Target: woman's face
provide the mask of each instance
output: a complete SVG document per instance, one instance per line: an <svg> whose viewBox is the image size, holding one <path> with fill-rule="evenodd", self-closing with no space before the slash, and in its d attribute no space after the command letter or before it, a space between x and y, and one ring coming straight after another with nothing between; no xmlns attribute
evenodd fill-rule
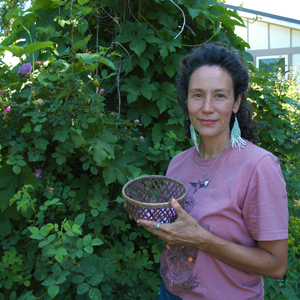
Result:
<svg viewBox="0 0 300 300"><path fill-rule="evenodd" d="M189 86L187 104L190 120L196 131L198 131L202 138L215 138L222 141L229 138L230 134L230 121L232 112L236 113L238 111L242 95L239 95L237 101L234 101L234 95L232 78L227 71L217 66L202 66L194 71L191 76Z"/></svg>

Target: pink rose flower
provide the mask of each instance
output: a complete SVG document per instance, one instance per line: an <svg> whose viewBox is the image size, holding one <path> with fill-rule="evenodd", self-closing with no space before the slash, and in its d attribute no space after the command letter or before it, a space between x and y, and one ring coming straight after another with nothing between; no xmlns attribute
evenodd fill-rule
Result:
<svg viewBox="0 0 300 300"><path fill-rule="evenodd" d="M104 93L104 89L102 87L100 90L101 95L102 94Z"/></svg>
<svg viewBox="0 0 300 300"><path fill-rule="evenodd" d="M25 73L30 73L32 71L32 67L30 63L27 63L23 64L23 65L19 67L18 72L19 74L20 72L23 76L27 74Z"/></svg>
<svg viewBox="0 0 300 300"><path fill-rule="evenodd" d="M11 111L11 107L9 106L5 109L5 113L7 113Z"/></svg>
<svg viewBox="0 0 300 300"><path fill-rule="evenodd" d="M41 178L42 170L40 169L36 169L34 173L32 174L35 175L38 179Z"/></svg>
<svg viewBox="0 0 300 300"><path fill-rule="evenodd" d="M40 61L37 61L36 64L37 67L40 67L41 63Z"/></svg>

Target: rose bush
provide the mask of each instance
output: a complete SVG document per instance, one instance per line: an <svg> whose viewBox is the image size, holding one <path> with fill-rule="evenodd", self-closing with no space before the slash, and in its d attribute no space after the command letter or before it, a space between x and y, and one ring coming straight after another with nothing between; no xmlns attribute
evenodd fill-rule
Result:
<svg viewBox="0 0 300 300"><path fill-rule="evenodd" d="M221 40L240 52L245 61L251 58L244 48L249 46L233 32L235 26L243 26L243 20L234 12L229 11L212 0L200 1L179 0L178 3L186 17L186 25L181 11L169 1L153 0L136 2L108 0L48 1L38 0L26 14L17 10L11 16L13 33L0 44L0 51L10 51L21 60L20 65L10 68L1 62L0 88L1 92L0 112L0 224L1 246L0 299L32 300L37 299L155 299L160 281L158 264L163 244L129 219L122 206L121 188L128 180L143 174L164 174L171 158L179 152L191 146L190 141L185 138L184 119L176 98L175 80L180 60L194 46L212 40ZM298 126L297 108L286 90L285 94L274 92L276 85L271 86L267 75L253 70L253 87L250 95L261 124L261 145L280 157L288 187L291 211L294 215L292 203L297 194L296 184L299 171L299 147L296 141ZM282 288L272 289L273 283L267 286L267 296L270 291L278 297L282 296L288 285L282 281ZM289 120L286 116L287 111L293 112ZM293 292L294 282L288 288Z"/></svg>

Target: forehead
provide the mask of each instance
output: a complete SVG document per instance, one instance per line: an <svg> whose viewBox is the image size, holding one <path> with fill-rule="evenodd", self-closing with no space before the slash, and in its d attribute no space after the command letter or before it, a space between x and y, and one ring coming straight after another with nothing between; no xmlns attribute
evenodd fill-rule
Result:
<svg viewBox="0 0 300 300"><path fill-rule="evenodd" d="M221 67L215 65L211 66L207 65L205 65L196 69L192 74L190 78L189 88L202 88L200 87L214 88L218 89L219 88L233 89L233 83L232 78L228 71Z"/></svg>

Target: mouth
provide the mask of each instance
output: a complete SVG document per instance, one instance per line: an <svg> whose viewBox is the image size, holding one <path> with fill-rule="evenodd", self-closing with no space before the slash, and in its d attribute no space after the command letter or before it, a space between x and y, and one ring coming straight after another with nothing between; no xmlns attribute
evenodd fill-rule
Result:
<svg viewBox="0 0 300 300"><path fill-rule="evenodd" d="M204 125L212 125L217 122L215 121L217 120L205 119L200 119L200 122Z"/></svg>

